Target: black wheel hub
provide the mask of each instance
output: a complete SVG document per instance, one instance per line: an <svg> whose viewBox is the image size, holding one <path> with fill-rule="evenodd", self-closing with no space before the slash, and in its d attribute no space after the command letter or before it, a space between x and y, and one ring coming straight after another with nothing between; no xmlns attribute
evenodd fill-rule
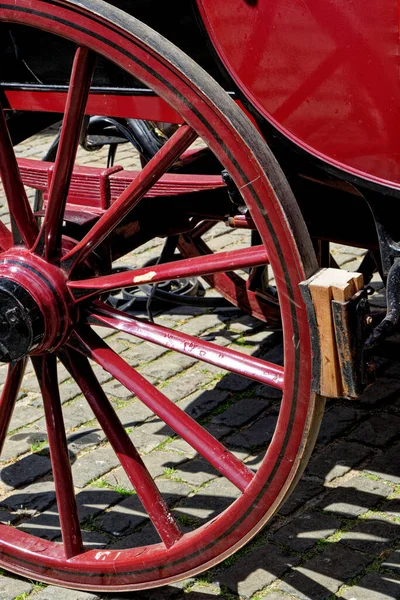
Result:
<svg viewBox="0 0 400 600"><path fill-rule="evenodd" d="M14 360L20 359L34 349L40 342L43 338L44 332L44 323L42 314L38 306L30 293L25 290L21 285L7 278L0 278L0 362L4 362L8 363Z"/></svg>

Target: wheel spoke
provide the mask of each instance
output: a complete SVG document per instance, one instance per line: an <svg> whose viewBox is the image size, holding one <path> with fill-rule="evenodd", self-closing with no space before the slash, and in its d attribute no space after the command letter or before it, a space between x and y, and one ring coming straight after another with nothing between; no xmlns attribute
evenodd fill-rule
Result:
<svg viewBox="0 0 400 600"><path fill-rule="evenodd" d="M67 98L59 145L50 186L47 207L36 250L41 254L44 244L44 252L46 260L52 260L60 257L61 235L61 230L70 181L74 165L79 139L93 72L95 55L86 48L78 47L74 59Z"/></svg>
<svg viewBox="0 0 400 600"><path fill-rule="evenodd" d="M205 458L223 475L243 492L255 476L247 467L201 426L131 367L117 354L94 332L89 328L83 328L76 335L76 349L95 361L135 395L161 419Z"/></svg>
<svg viewBox="0 0 400 600"><path fill-rule="evenodd" d="M100 385L88 361L72 349L68 349L60 354L60 358L65 366L77 383L88 402L94 414L105 433L119 460L145 509L166 546L171 547L182 535L174 518L170 512L155 483L125 430L115 411Z"/></svg>
<svg viewBox="0 0 400 600"><path fill-rule="evenodd" d="M0 103L0 175L8 205L10 216L14 243L19 244L23 243L29 248L33 246L37 236L38 228L23 185L13 147L9 134L3 110Z"/></svg>
<svg viewBox="0 0 400 600"><path fill-rule="evenodd" d="M0 453L2 451L11 418L25 370L26 364L26 359L22 359L22 360L10 363L8 367L7 376L3 388L0 400Z"/></svg>
<svg viewBox="0 0 400 600"><path fill-rule="evenodd" d="M195 140L197 136L193 129L186 125L182 125L145 166L118 199L89 232L64 259L70 266L71 271L78 264L85 260L90 253L107 237L120 222L138 203L150 189L180 156Z"/></svg>
<svg viewBox="0 0 400 600"><path fill-rule="evenodd" d="M2 221L0 221L0 251L4 251L10 248L13 244L13 237L11 233L7 227L6 227Z"/></svg>
<svg viewBox="0 0 400 600"><path fill-rule="evenodd" d="M58 387L56 358L53 353L38 357L32 357L32 361L41 390L43 399L54 481L63 542L66 558L70 558L82 552L82 540L69 456Z"/></svg>
<svg viewBox="0 0 400 600"><path fill-rule="evenodd" d="M111 275L78 281L70 281L68 285L75 298L80 301L103 293L147 283L155 283L172 279L177 279L196 276L197 277L213 273L229 271L262 265L268 263L268 256L263 245L225 252L198 257L188 258L173 262L146 267Z"/></svg>
<svg viewBox="0 0 400 600"><path fill-rule="evenodd" d="M105 326L134 335L142 339L195 358L276 388L283 389L284 381L284 371L283 367L262 360L227 348L223 348L201 339L143 320L131 317L103 303L98 302L94 304L92 312L88 316L89 322L93 325Z"/></svg>

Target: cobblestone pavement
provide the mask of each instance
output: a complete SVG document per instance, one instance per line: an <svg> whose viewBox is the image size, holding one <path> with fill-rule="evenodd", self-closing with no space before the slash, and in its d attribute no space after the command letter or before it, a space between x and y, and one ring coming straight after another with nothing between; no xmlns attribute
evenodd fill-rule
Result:
<svg viewBox="0 0 400 600"><path fill-rule="evenodd" d="M116 598L206 600L216 595L227 600L238 598L278 600L325 600L342 597L348 600L391 600L400 598L400 366L391 359L379 357L379 380L356 402L329 400L315 450L299 485L267 528L234 556L201 576L152 591L121 594L102 594L78 592L35 583L3 572L0 578L0 599L71 600L109 600ZM114 349L145 376L162 387L164 393L217 435L230 443L250 466L256 465L261 448L276 420L279 394L244 379L124 335L115 335L106 330L100 332ZM58 369L73 472L86 545L122 547L139 544L149 528L115 456L86 403L64 369ZM189 529L223 509L236 493L194 451L107 374L97 368L98 375L123 422L181 524ZM11 423L10 431L2 457L0 518L37 535L58 540L60 533L52 483L41 397L32 371L28 370ZM253 354L279 360L282 348L280 332L266 332L260 323L239 311L178 308L164 311L155 318L160 323ZM246 244L245 234L218 226L209 234L214 250ZM51 132L19 147L18 153L27 157L42 156L53 136ZM356 268L362 251L336 246L332 249L337 263L351 269ZM129 259L130 264L141 264L159 254L161 240L155 240ZM132 152L126 146L118 155L118 163L132 167ZM104 159L104 154L81 154L80 164ZM0 367L0 381L4 381L6 367Z"/></svg>

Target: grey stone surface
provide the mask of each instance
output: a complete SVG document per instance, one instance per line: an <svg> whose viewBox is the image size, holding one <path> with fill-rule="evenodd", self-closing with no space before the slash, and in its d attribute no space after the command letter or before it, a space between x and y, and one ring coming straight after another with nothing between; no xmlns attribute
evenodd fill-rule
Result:
<svg viewBox="0 0 400 600"><path fill-rule="evenodd" d="M117 409L117 415L121 422L125 428L137 427L148 419L154 417L154 413L144 404L138 400L135 400L127 405Z"/></svg>
<svg viewBox="0 0 400 600"><path fill-rule="evenodd" d="M362 578L355 586L350 587L343 592L342 597L346 600L398 600L400 597L400 579L397 579L388 575L377 573L369 573Z"/></svg>
<svg viewBox="0 0 400 600"><path fill-rule="evenodd" d="M195 459L185 463L178 468L174 476L187 482L197 487L215 478L220 476L219 472L211 465L203 459Z"/></svg>
<svg viewBox="0 0 400 600"><path fill-rule="evenodd" d="M139 427L133 429L129 434L129 436L138 451L139 449L141 453L146 453L152 451L174 434L174 433L164 422L157 418L155 418Z"/></svg>
<svg viewBox="0 0 400 600"><path fill-rule="evenodd" d="M348 429L352 428L355 424L362 416L362 412L351 406L347 405L342 402L339 405L332 407L325 412L317 440L317 444L325 445L339 436L343 435Z"/></svg>
<svg viewBox="0 0 400 600"><path fill-rule="evenodd" d="M286 516L303 506L308 501L318 496L324 489L322 482L310 481L302 479L297 485L293 492L279 509L279 514Z"/></svg>
<svg viewBox="0 0 400 600"><path fill-rule="evenodd" d="M391 553L381 564L381 569L389 570L393 572L397 575L399 576L400 574L400 549L398 549Z"/></svg>
<svg viewBox="0 0 400 600"><path fill-rule="evenodd" d="M233 373L229 373L220 380L217 385L217 389L222 389L231 391L235 393L244 391L251 387L255 383L250 379Z"/></svg>
<svg viewBox="0 0 400 600"><path fill-rule="evenodd" d="M11 510L16 512L33 513L44 510L54 503L55 499L54 483L51 481L47 482L34 483L19 490L2 501L0 505L0 508L8 507Z"/></svg>
<svg viewBox="0 0 400 600"><path fill-rule="evenodd" d="M332 447L326 448L321 452L313 457L304 473L318 477L328 482L342 476L348 472L371 454L371 450L367 447L354 443L342 442Z"/></svg>
<svg viewBox="0 0 400 600"><path fill-rule="evenodd" d="M356 526L350 531L343 534L340 542L354 549L368 553L377 557L380 553L389 548L400 538L400 523L387 520L377 514L371 516L367 519L359 520Z"/></svg>
<svg viewBox="0 0 400 600"><path fill-rule="evenodd" d="M244 426L258 416L268 408L269 403L264 400L248 397L250 398L245 398L236 403L223 412L213 417L212 422L234 428Z"/></svg>
<svg viewBox="0 0 400 600"><path fill-rule="evenodd" d="M50 586L40 592L39 594L35 595L35 599L40 600L99 600L99 595L95 593L88 592L84 592L62 588L54 586Z"/></svg>
<svg viewBox="0 0 400 600"><path fill-rule="evenodd" d="M281 528L272 536L272 540L297 552L303 552L314 546L320 539L324 539L333 534L340 526L340 520L334 517L315 512L306 512L296 518L287 525Z"/></svg>
<svg viewBox="0 0 400 600"><path fill-rule="evenodd" d="M279 589L289 594L293 595L300 600L325 600L333 594L337 592L341 585L353 578L363 570L371 561L371 557L341 546L337 544L331 544L327 549L304 562L301 566L296 568L284 578L284 581L279 585Z"/></svg>
<svg viewBox="0 0 400 600"><path fill-rule="evenodd" d="M108 511L101 516L97 517L96 524L100 529L114 536L122 535L124 532L144 523L148 518L146 513L140 501L136 495L124 499L119 503L115 505Z"/></svg>
<svg viewBox="0 0 400 600"><path fill-rule="evenodd" d="M387 405L391 400L394 394L397 397L400 391L400 381L390 376L391 372L389 368L385 374L386 376L381 378L375 383L366 389L362 395L359 402L361 405L370 406L377 406Z"/></svg>
<svg viewBox="0 0 400 600"><path fill-rule="evenodd" d="M281 593L282 592L267 591L266 590L265 595L261 594L259 596L260 600L297 600L294 596Z"/></svg>
<svg viewBox="0 0 400 600"><path fill-rule="evenodd" d="M179 402L178 406L194 419L197 420L203 418L219 406L225 402L228 397L228 391L216 390L202 390L194 394Z"/></svg>
<svg viewBox="0 0 400 600"><path fill-rule="evenodd" d="M234 592L246 598L250 598L254 593L270 584L298 561L295 556L284 552L272 544L265 544L260 547L253 550L250 554L246 554L235 562L233 566L223 571L216 579L219 584L224 585Z"/></svg>
<svg viewBox="0 0 400 600"><path fill-rule="evenodd" d="M396 497L392 497L382 504L380 508L380 511L385 513L390 516L397 518L399 518L400 516L400 497L398 496Z"/></svg>
<svg viewBox="0 0 400 600"><path fill-rule="evenodd" d="M178 467L181 463L185 462L186 458L172 452L154 451L144 456L143 455L143 460L151 476L155 478L162 476L165 472L166 469L173 469ZM132 486L128 477L122 467L118 467L118 468L110 472L101 479L114 487L121 487L128 490L132 488Z"/></svg>
<svg viewBox="0 0 400 600"><path fill-rule="evenodd" d="M172 401L176 402L196 392L211 380L212 376L211 374L203 371L197 367L193 367L184 372L179 378L173 380L162 388L162 392Z"/></svg>
<svg viewBox="0 0 400 600"><path fill-rule="evenodd" d="M1 462L8 462L19 457L19 456L28 452L32 449L34 450L35 445L43 441L47 440L47 432L34 426L24 428L24 429L7 437L1 453Z"/></svg>
<svg viewBox="0 0 400 600"><path fill-rule="evenodd" d="M177 328L182 332L194 336L198 337L206 331L210 329L220 328L224 326L223 322L221 321L221 317L217 314L205 314L192 319L183 325Z"/></svg>
<svg viewBox="0 0 400 600"><path fill-rule="evenodd" d="M172 353L158 359L159 360L154 361L143 367L139 368L139 372L146 377L150 376L158 382L163 382L174 376L195 364L196 360L190 357L184 355L180 355L176 353Z"/></svg>
<svg viewBox="0 0 400 600"><path fill-rule="evenodd" d="M256 448L264 445L271 440L277 423L277 415L271 414L261 418L251 425L250 426L231 436L227 439L228 443L237 447L252 448Z"/></svg>
<svg viewBox="0 0 400 600"><path fill-rule="evenodd" d="M330 491L316 506L325 511L348 518L354 518L359 516L383 501L385 497L392 493L391 486L381 481L376 481L361 477L353 477L341 485L341 486Z"/></svg>
<svg viewBox="0 0 400 600"><path fill-rule="evenodd" d="M73 477L75 486L79 488L82 488L90 482L100 477L113 468L119 465L119 461L111 447L103 447L87 453L77 459L72 466Z"/></svg>
<svg viewBox="0 0 400 600"><path fill-rule="evenodd" d="M214 480L200 489L197 494L189 497L180 504L175 510L177 514L193 517L201 523L215 517L232 504L232 502L240 496L240 492L235 486L225 479L221 478L222 479Z"/></svg>
<svg viewBox="0 0 400 600"><path fill-rule="evenodd" d="M394 415L390 415L383 413L382 413L371 416L368 420L364 422L350 435L349 439L359 442L375 446L385 446L396 438L400 429L400 416Z"/></svg>
<svg viewBox="0 0 400 600"><path fill-rule="evenodd" d="M23 594L29 594L33 587L31 582L14 577L13 578L0 575L0 600L12 600L17 597Z"/></svg>
<svg viewBox="0 0 400 600"><path fill-rule="evenodd" d="M0 475L2 485L9 489L28 485L33 482L39 477L47 473L51 470L51 464L50 459L46 456L42 456L38 454L31 454L22 458L18 461L7 465L2 468Z"/></svg>
<svg viewBox="0 0 400 600"><path fill-rule="evenodd" d="M395 444L379 456L374 459L367 467L367 472L392 482L396 484L400 484L400 444Z"/></svg>

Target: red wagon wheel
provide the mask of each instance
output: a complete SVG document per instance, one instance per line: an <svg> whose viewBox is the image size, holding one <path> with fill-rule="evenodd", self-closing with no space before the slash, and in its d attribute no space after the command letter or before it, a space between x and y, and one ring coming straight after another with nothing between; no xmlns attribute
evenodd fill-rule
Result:
<svg viewBox="0 0 400 600"><path fill-rule="evenodd" d="M37 579L79 589L115 590L138 589L166 584L207 569L238 549L262 527L277 509L304 467L321 417L321 406L310 391L311 373L310 333L298 283L314 273L316 264L306 228L280 168L263 141L237 107L203 71L177 49L143 24L102 2L85 0L76 3L34 0L5 0L0 7L0 20L43 29L68 39L77 45L59 147L44 220L39 232L22 184L3 114L0 110L0 171L11 217L12 233L3 225L0 231L0 298L3 314L1 360L10 364L0 401L0 441L3 445L27 359L30 355L42 392L62 538L61 542L48 541L6 524L0 525L0 564L7 569ZM260 245L109 275L101 273L93 255L98 247L160 177L199 135L228 171L242 195L262 240ZM184 122L126 190L78 243L62 237L63 215L96 52L143 81L182 115ZM284 367L119 312L100 301L105 293L150 281L154 283L175 277L221 273L265 264L267 259L273 270L281 307L285 360ZM275 430L260 465L256 471L181 409L109 347L89 325L98 324L136 336L283 391ZM63 362L82 391L120 461L158 535L158 541L126 549L91 549L83 545L58 388L56 358ZM96 378L88 359L100 365L157 415L238 490L237 498L220 514L186 533L163 497Z"/></svg>

